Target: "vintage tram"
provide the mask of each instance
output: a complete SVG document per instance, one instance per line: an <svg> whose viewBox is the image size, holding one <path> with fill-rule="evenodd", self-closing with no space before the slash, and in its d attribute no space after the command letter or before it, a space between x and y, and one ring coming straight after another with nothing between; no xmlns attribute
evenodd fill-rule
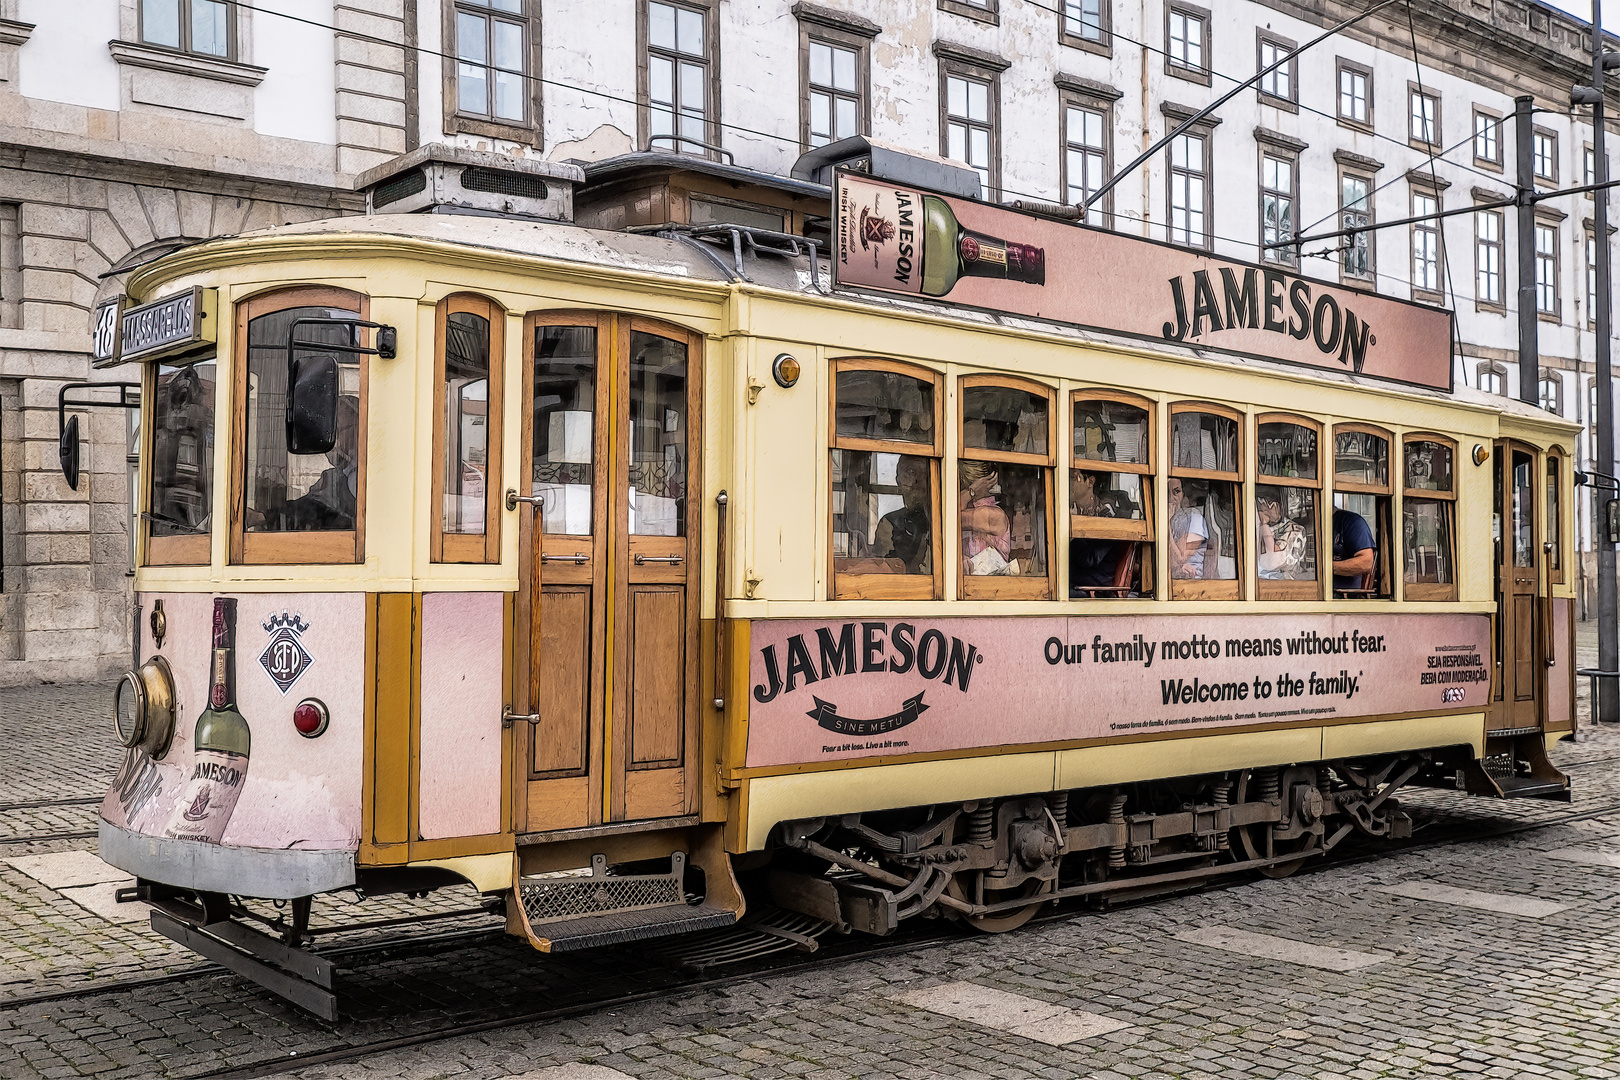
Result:
<svg viewBox="0 0 1620 1080"><path fill-rule="evenodd" d="M1488 796L1569 797L1545 752L1573 723L1571 424L1523 404L1450 386L1449 315L1295 276L842 173L829 246L744 222L617 231L508 215L374 213L213 240L168 255L131 275L120 360L141 360L142 442L135 665L117 688L117 727L127 758L101 809L101 855L132 874L160 929L320 1012L331 1012L330 968L304 946L311 897L341 889L373 895L467 883L505 902L507 927L543 950L573 949L731 925L752 898L878 935L923 912L1003 931L1053 900L1186 883L1241 869L1281 876L1353 833L1400 837L1411 825L1392 792L1415 782ZM293 902L279 940L241 923L235 896Z"/></svg>

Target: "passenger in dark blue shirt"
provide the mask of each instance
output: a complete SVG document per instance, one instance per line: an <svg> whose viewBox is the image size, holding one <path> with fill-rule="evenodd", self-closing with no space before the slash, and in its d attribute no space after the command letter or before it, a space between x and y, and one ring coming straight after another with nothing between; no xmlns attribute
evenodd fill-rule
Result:
<svg viewBox="0 0 1620 1080"><path fill-rule="evenodd" d="M1332 554L1333 586L1335 590L1360 589L1364 576L1374 570L1376 559L1376 544L1372 531L1363 517L1355 512L1336 507L1332 516Z"/></svg>

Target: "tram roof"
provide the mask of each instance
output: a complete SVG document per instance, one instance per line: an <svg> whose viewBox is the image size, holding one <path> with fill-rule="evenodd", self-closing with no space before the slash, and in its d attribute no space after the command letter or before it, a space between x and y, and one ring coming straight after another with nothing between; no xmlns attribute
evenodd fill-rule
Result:
<svg viewBox="0 0 1620 1080"><path fill-rule="evenodd" d="M1276 361L1164 341L1152 341L1071 324L968 308L928 300L849 292L827 293L830 266L824 254L818 260L823 289L814 287L809 258L744 253L741 276L735 273L733 249L690 238L690 227L671 226L665 231L624 232L592 229L571 224L463 214L382 214L323 219L281 226L202 243L158 261L158 266L217 245L282 238L392 237L431 244L447 244L522 257L553 260L721 285L735 283L806 297L993 328L1023 330L1188 359L1240 370L1254 370L1325 383L1381 389L1480 407L1542 423L1568 423L1531 404L1458 384L1450 392Z"/></svg>

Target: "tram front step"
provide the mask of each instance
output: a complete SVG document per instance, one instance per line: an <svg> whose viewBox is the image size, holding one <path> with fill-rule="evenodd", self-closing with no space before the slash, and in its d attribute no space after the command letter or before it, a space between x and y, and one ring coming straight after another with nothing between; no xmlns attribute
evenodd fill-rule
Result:
<svg viewBox="0 0 1620 1080"><path fill-rule="evenodd" d="M732 926L738 918L735 911L706 903L692 905L684 903L561 919L530 925L531 942L541 951L552 952L574 951Z"/></svg>
<svg viewBox="0 0 1620 1080"><path fill-rule="evenodd" d="M1569 802L1572 796L1569 778L1552 764L1546 754L1544 737L1539 733L1493 740L1489 747L1492 756L1471 761L1460 771L1460 786L1469 793L1507 799L1532 798ZM1527 769L1528 775L1521 775L1521 768Z"/></svg>

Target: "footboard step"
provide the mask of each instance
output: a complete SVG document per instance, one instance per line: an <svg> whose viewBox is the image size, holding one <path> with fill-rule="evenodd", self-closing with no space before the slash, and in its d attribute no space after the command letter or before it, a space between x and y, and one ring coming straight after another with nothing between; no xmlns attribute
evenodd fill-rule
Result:
<svg viewBox="0 0 1620 1080"><path fill-rule="evenodd" d="M573 951L731 926L738 916L735 911L706 904L693 905L679 903L534 923L532 929L534 944L545 951L556 952Z"/></svg>
<svg viewBox="0 0 1620 1080"><path fill-rule="evenodd" d="M1129 1023L1109 1017L1067 1008L1022 995L964 981L944 984L896 995L891 1000L949 1017L1050 1045L1060 1046L1130 1027Z"/></svg>

